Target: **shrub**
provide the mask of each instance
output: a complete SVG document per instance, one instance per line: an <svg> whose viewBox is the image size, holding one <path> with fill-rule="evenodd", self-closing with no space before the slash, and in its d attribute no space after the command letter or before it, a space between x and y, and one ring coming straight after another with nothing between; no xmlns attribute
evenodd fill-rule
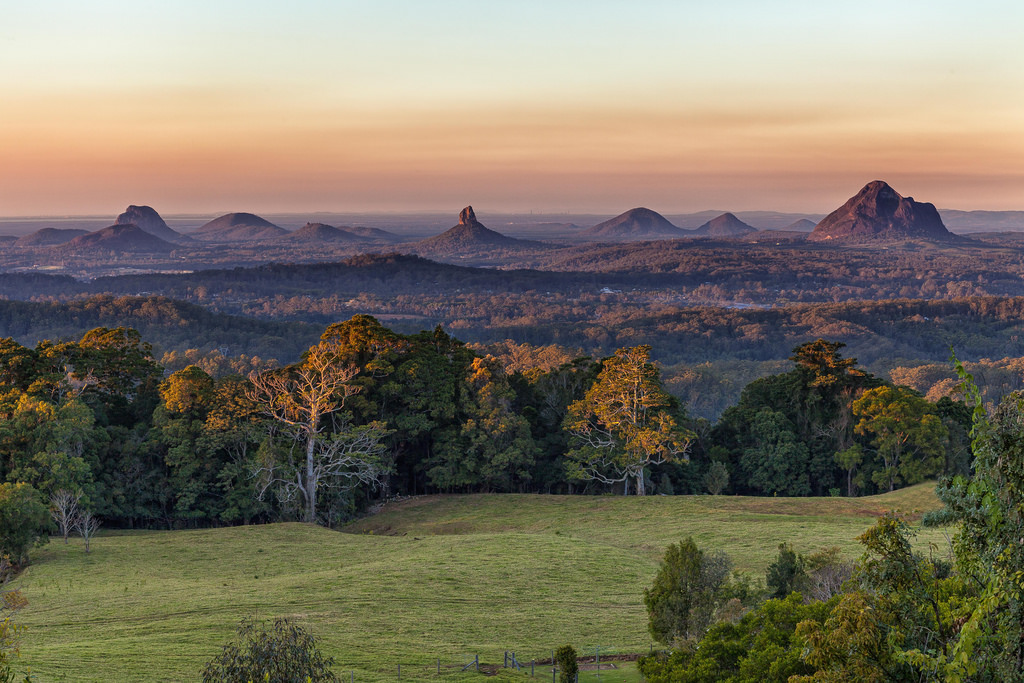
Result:
<svg viewBox="0 0 1024 683"><path fill-rule="evenodd" d="M324 658L317 649L314 637L304 629L282 618L276 619L270 628L265 622L257 623L250 619L243 619L238 629L236 641L224 646L222 653L206 664L202 673L204 683L248 683L255 681L270 683L330 683L340 681L330 668L334 663L332 658Z"/></svg>

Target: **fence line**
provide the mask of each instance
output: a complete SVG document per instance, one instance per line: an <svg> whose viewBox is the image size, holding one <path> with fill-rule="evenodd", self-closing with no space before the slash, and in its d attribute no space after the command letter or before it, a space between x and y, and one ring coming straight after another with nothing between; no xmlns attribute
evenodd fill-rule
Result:
<svg viewBox="0 0 1024 683"><path fill-rule="evenodd" d="M501 664L482 662L479 654L469 655L455 662L444 662L442 657L436 657L433 664L403 665L400 661L394 664L390 675L384 671L365 669L361 677L357 677L355 669L347 669L349 682L354 683L358 680L375 680L417 681L422 680L434 681L465 680L465 674L482 673L492 675L501 670L514 671L522 675L525 680L544 681L550 672L552 683L557 683L559 670L554 659L554 650L545 658L534 657L527 661L520 657L515 650L505 650ZM596 667L595 671L597 678L601 676L601 662L620 661L634 661L645 653L615 653L615 648L608 646L582 648L577 655L577 662L582 666L592 664Z"/></svg>

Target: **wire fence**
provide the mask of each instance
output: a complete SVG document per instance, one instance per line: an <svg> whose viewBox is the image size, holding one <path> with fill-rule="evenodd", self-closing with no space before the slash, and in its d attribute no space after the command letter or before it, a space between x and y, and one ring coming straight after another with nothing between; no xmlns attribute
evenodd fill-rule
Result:
<svg viewBox="0 0 1024 683"><path fill-rule="evenodd" d="M545 656L533 656L528 659L513 650L506 650L497 662L482 660L479 654L467 655L453 662L450 658L435 657L431 664L417 663L396 663L391 670L348 669L343 666L337 667L339 678L350 683L374 681L446 681L463 680L474 674L492 676L500 672L511 675L518 674L525 680L533 679L539 681L550 680L554 683L558 683L560 674L553 650ZM577 652L577 665L592 680L600 680L603 674L612 674L621 662L633 662L645 653L622 653L609 646L583 648Z"/></svg>

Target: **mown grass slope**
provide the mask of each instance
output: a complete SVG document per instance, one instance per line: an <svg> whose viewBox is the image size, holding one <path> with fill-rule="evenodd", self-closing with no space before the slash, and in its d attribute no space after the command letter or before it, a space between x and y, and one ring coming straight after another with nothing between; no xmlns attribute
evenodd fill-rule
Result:
<svg viewBox="0 0 1024 683"><path fill-rule="evenodd" d="M667 544L692 534L704 548L728 551L739 568L760 576L781 541L791 541L801 552L839 544L850 557L857 555L856 538L884 508L919 512L937 506L930 487L922 486L884 496L860 499L776 499L681 497L444 496L418 498L395 504L340 533L297 523L178 532L110 532L95 539L89 556L75 539L67 546L58 540L35 552L35 561L15 583L31 602L18 619L29 627L23 642L23 660L42 681L195 681L203 663L217 653L242 617L293 617L321 638L323 650L336 658L338 672L354 670L357 681L395 680L399 663L405 680L436 680L436 658L446 667L480 654L482 662L501 663L504 650L515 650L521 659L540 658L560 644L571 643L581 650L599 646L625 651L645 651L650 645L641 597ZM944 542L943 532L929 531L919 540Z"/></svg>
<svg viewBox="0 0 1024 683"><path fill-rule="evenodd" d="M657 563L667 545L691 535L702 548L726 551L738 570L760 574L777 553L778 543L791 542L798 551L805 552L838 545L851 560L861 554L856 538L885 510L897 510L914 522L926 511L940 507L931 482L882 495L859 498L803 498L704 496L597 497L512 495L423 496L391 504L379 513L348 526L347 532L383 535L456 535L520 533L571 538L599 548L618 548ZM943 532L927 531L921 540L945 542Z"/></svg>

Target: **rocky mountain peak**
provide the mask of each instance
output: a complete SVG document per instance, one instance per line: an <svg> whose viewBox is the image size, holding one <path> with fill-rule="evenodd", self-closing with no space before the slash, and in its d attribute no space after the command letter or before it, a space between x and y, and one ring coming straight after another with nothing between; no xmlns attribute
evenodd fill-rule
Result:
<svg viewBox="0 0 1024 683"><path fill-rule="evenodd" d="M467 206L460 212L459 219L459 225L468 225L478 223L472 206Z"/></svg>
<svg viewBox="0 0 1024 683"><path fill-rule="evenodd" d="M807 239L814 241L824 241L833 240L846 241L919 238L941 240L948 240L956 237L946 229L934 205L930 203L917 202L911 197L903 197L884 181L876 180L869 183L843 205L821 220Z"/></svg>
<svg viewBox="0 0 1024 683"><path fill-rule="evenodd" d="M126 210L116 218L115 225L133 225L150 234L165 240L176 240L182 236L168 226L159 213L150 206L142 205L129 205Z"/></svg>

